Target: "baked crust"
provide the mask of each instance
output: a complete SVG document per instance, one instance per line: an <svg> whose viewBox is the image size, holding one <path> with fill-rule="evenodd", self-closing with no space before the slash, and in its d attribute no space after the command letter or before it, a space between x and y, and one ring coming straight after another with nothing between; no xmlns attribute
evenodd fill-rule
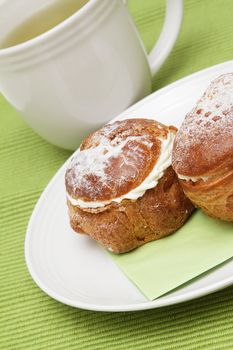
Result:
<svg viewBox="0 0 233 350"><path fill-rule="evenodd" d="M186 117L175 138L172 159L172 164L177 174L193 177L201 177L212 176L220 168L228 167L233 168L233 73L222 75L213 81L195 107Z"/></svg>
<svg viewBox="0 0 233 350"><path fill-rule="evenodd" d="M107 124L101 129L93 133L85 139L81 145L80 150L75 154L67 171L65 177L67 193L74 199L78 199L86 202L101 201L110 201L123 195L140 185L149 174L154 167L160 155L161 147L161 140L167 138L168 133L176 133L177 129L173 126L168 127L158 122L147 119L128 119L121 121L117 121L111 124Z"/></svg>
<svg viewBox="0 0 233 350"><path fill-rule="evenodd" d="M154 188L146 191L144 195L135 201L129 200L124 200L118 204L116 203L108 205L102 208L92 209L88 209L80 208L71 204L69 200L67 201L69 210L70 223L74 231L81 233L86 233L99 242L108 249L116 253L124 253L140 246L150 241L156 240L166 236L175 231L182 226L193 210L193 206L190 201L186 198L182 190L177 177L171 166L165 172L163 177L159 181L158 185Z"/></svg>
<svg viewBox="0 0 233 350"><path fill-rule="evenodd" d="M116 253L121 253L129 251L146 243L166 236L178 229L185 221L193 210L193 205L185 196L173 169L170 165L171 142L167 151L164 147L163 142L170 142L171 133L175 135L177 128L169 127L149 119L128 119L107 125L85 138L79 150L74 156L66 172L66 188L68 195L67 201L71 226L76 232L88 234L106 248ZM145 188L135 200L123 198L118 199L123 195L128 195L144 181L160 161L161 151L164 151L164 160L167 165L163 168L158 164L158 181L152 182L153 189Z"/></svg>
<svg viewBox="0 0 233 350"><path fill-rule="evenodd" d="M225 174L210 181L203 181L203 180L196 182L180 180L180 182L186 195L192 202L196 207L200 207L205 213L211 217L227 221L233 221L233 172L232 170Z"/></svg>
<svg viewBox="0 0 233 350"><path fill-rule="evenodd" d="M233 221L233 73L229 73L221 76L212 82L202 97L198 102L196 107L186 116L185 120L177 134L175 139L172 157L172 164L175 171L179 177L187 176L187 179L179 180L185 193L196 206L202 208L204 212L213 217L229 221Z"/></svg>

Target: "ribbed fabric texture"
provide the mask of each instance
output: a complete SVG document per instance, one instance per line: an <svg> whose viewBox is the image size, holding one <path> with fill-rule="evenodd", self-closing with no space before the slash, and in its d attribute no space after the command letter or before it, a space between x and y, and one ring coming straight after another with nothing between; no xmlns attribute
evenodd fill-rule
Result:
<svg viewBox="0 0 233 350"><path fill-rule="evenodd" d="M29 275L24 260L24 242L26 226L34 205L47 183L70 154L49 144L34 133L20 118L4 99L0 96L0 192L1 196L0 207L0 349L45 349L86 349L164 349L233 349L233 287L206 297L180 305L140 312L128 313L98 313L71 308L55 301L43 293L34 283ZM153 86L157 89L175 80L205 67L231 59L233 55L233 2L229 0L186 0L185 5L185 15L181 33L172 53L156 77ZM162 25L165 0L129 0L129 6L147 49L151 49Z"/></svg>

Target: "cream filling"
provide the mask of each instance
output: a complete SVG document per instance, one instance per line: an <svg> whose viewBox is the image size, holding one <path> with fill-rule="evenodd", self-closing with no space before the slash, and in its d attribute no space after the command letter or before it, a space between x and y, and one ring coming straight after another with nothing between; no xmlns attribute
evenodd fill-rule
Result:
<svg viewBox="0 0 233 350"><path fill-rule="evenodd" d="M182 180L188 181L197 182L201 180L205 181L204 182L208 181L209 178L206 176L200 177L202 176L198 177L191 177L178 174L178 178Z"/></svg>
<svg viewBox="0 0 233 350"><path fill-rule="evenodd" d="M174 133L170 132L167 136L167 139L160 139L161 143L161 150L160 155L154 167L150 173L144 181L140 185L129 192L117 198L105 201L97 201L87 202L80 199L73 199L67 192L67 197L73 206L78 206L82 208L97 208L106 206L113 202L118 203L125 199L135 200L143 196L145 192L149 189L156 187L160 178L164 175L164 171L171 165L171 157L174 139L175 137Z"/></svg>

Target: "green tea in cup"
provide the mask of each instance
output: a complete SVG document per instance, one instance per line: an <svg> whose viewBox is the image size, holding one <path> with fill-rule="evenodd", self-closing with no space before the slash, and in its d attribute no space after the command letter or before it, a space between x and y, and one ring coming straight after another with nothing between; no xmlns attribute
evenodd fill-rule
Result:
<svg viewBox="0 0 233 350"><path fill-rule="evenodd" d="M46 32L60 23L72 15L88 2L88 0L54 0L50 5L44 6L38 11L28 18L24 20L21 24L15 27L0 43L0 49L6 48L17 45L24 42L34 38Z"/></svg>

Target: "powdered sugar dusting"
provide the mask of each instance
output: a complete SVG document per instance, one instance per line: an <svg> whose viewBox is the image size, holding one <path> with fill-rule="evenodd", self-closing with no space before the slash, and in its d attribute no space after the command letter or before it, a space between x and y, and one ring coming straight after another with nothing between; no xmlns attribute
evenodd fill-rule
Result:
<svg viewBox="0 0 233 350"><path fill-rule="evenodd" d="M101 143L100 143L95 147L82 150L79 150L72 159L67 172L69 175L69 184L73 189L75 193L77 189L84 189L86 193L91 193L93 201L98 197L101 191L114 193L114 187L126 181L132 180L139 175L139 170L136 165L137 164L139 168L145 161L145 149L146 147L149 151L154 144L142 136L127 136L125 140L120 140L116 137L112 140L102 137ZM119 171L120 175L117 179L117 183L113 181L115 175L118 175L114 172Z"/></svg>
<svg viewBox="0 0 233 350"><path fill-rule="evenodd" d="M73 199L87 202L112 200L127 194L140 185L152 170L160 155L161 148L163 139L167 139L170 134L170 129L154 121L145 119L127 119L129 120L119 121L105 126L85 139L80 148L71 160L66 173L66 184L67 192ZM171 127L173 137L176 131ZM169 145L174 142L169 138Z"/></svg>
<svg viewBox="0 0 233 350"><path fill-rule="evenodd" d="M195 148L196 155L201 158L199 162L208 163L211 161L210 157L218 159L224 152L228 152L229 148L233 148L233 73L229 73L220 76L212 82L202 97L198 102L195 108L186 116L185 120L177 134L175 144L173 155L173 164L178 173L186 175L183 171L185 168L193 171L191 162L196 161L192 157L190 150ZM232 142L226 142L223 145L223 134L225 140L232 140ZM186 166L189 161L190 163L190 167ZM198 169L199 176L201 174L200 169ZM220 143L222 147L218 147Z"/></svg>
<svg viewBox="0 0 233 350"><path fill-rule="evenodd" d="M130 136L132 137L127 137L124 141L118 144L116 137L112 142L105 138L104 137L102 141L97 147L93 148L86 149L81 151L79 150L76 154L71 160L68 170L74 169L74 175L71 179L71 185L75 188L80 187L87 186L88 182L88 174L92 174L92 176L97 177L99 181L104 182L107 180L107 176L106 169L109 168L111 160L120 156L125 145L131 141L136 141L141 143L150 148L152 147L152 143L142 137L134 137ZM142 152L140 149L139 144L136 144L133 149L129 151L130 158L134 159L137 155L139 158L143 156ZM123 160L124 160L125 164L129 164L129 160L126 156ZM124 163L120 163L120 167L122 167Z"/></svg>
<svg viewBox="0 0 233 350"><path fill-rule="evenodd" d="M156 187L158 183L160 178L164 175L164 171L171 166L171 155L175 134L172 132L170 132L167 137L167 139L160 138L161 144L161 148L160 155L156 163L151 171L147 177L135 188L119 197L115 198L111 198L111 200L99 201L88 201L88 202L72 198L67 192L67 197L72 204L73 205L78 206L84 208L98 208L103 207L112 203L119 203L125 199L135 200L143 196L145 192L149 189Z"/></svg>

